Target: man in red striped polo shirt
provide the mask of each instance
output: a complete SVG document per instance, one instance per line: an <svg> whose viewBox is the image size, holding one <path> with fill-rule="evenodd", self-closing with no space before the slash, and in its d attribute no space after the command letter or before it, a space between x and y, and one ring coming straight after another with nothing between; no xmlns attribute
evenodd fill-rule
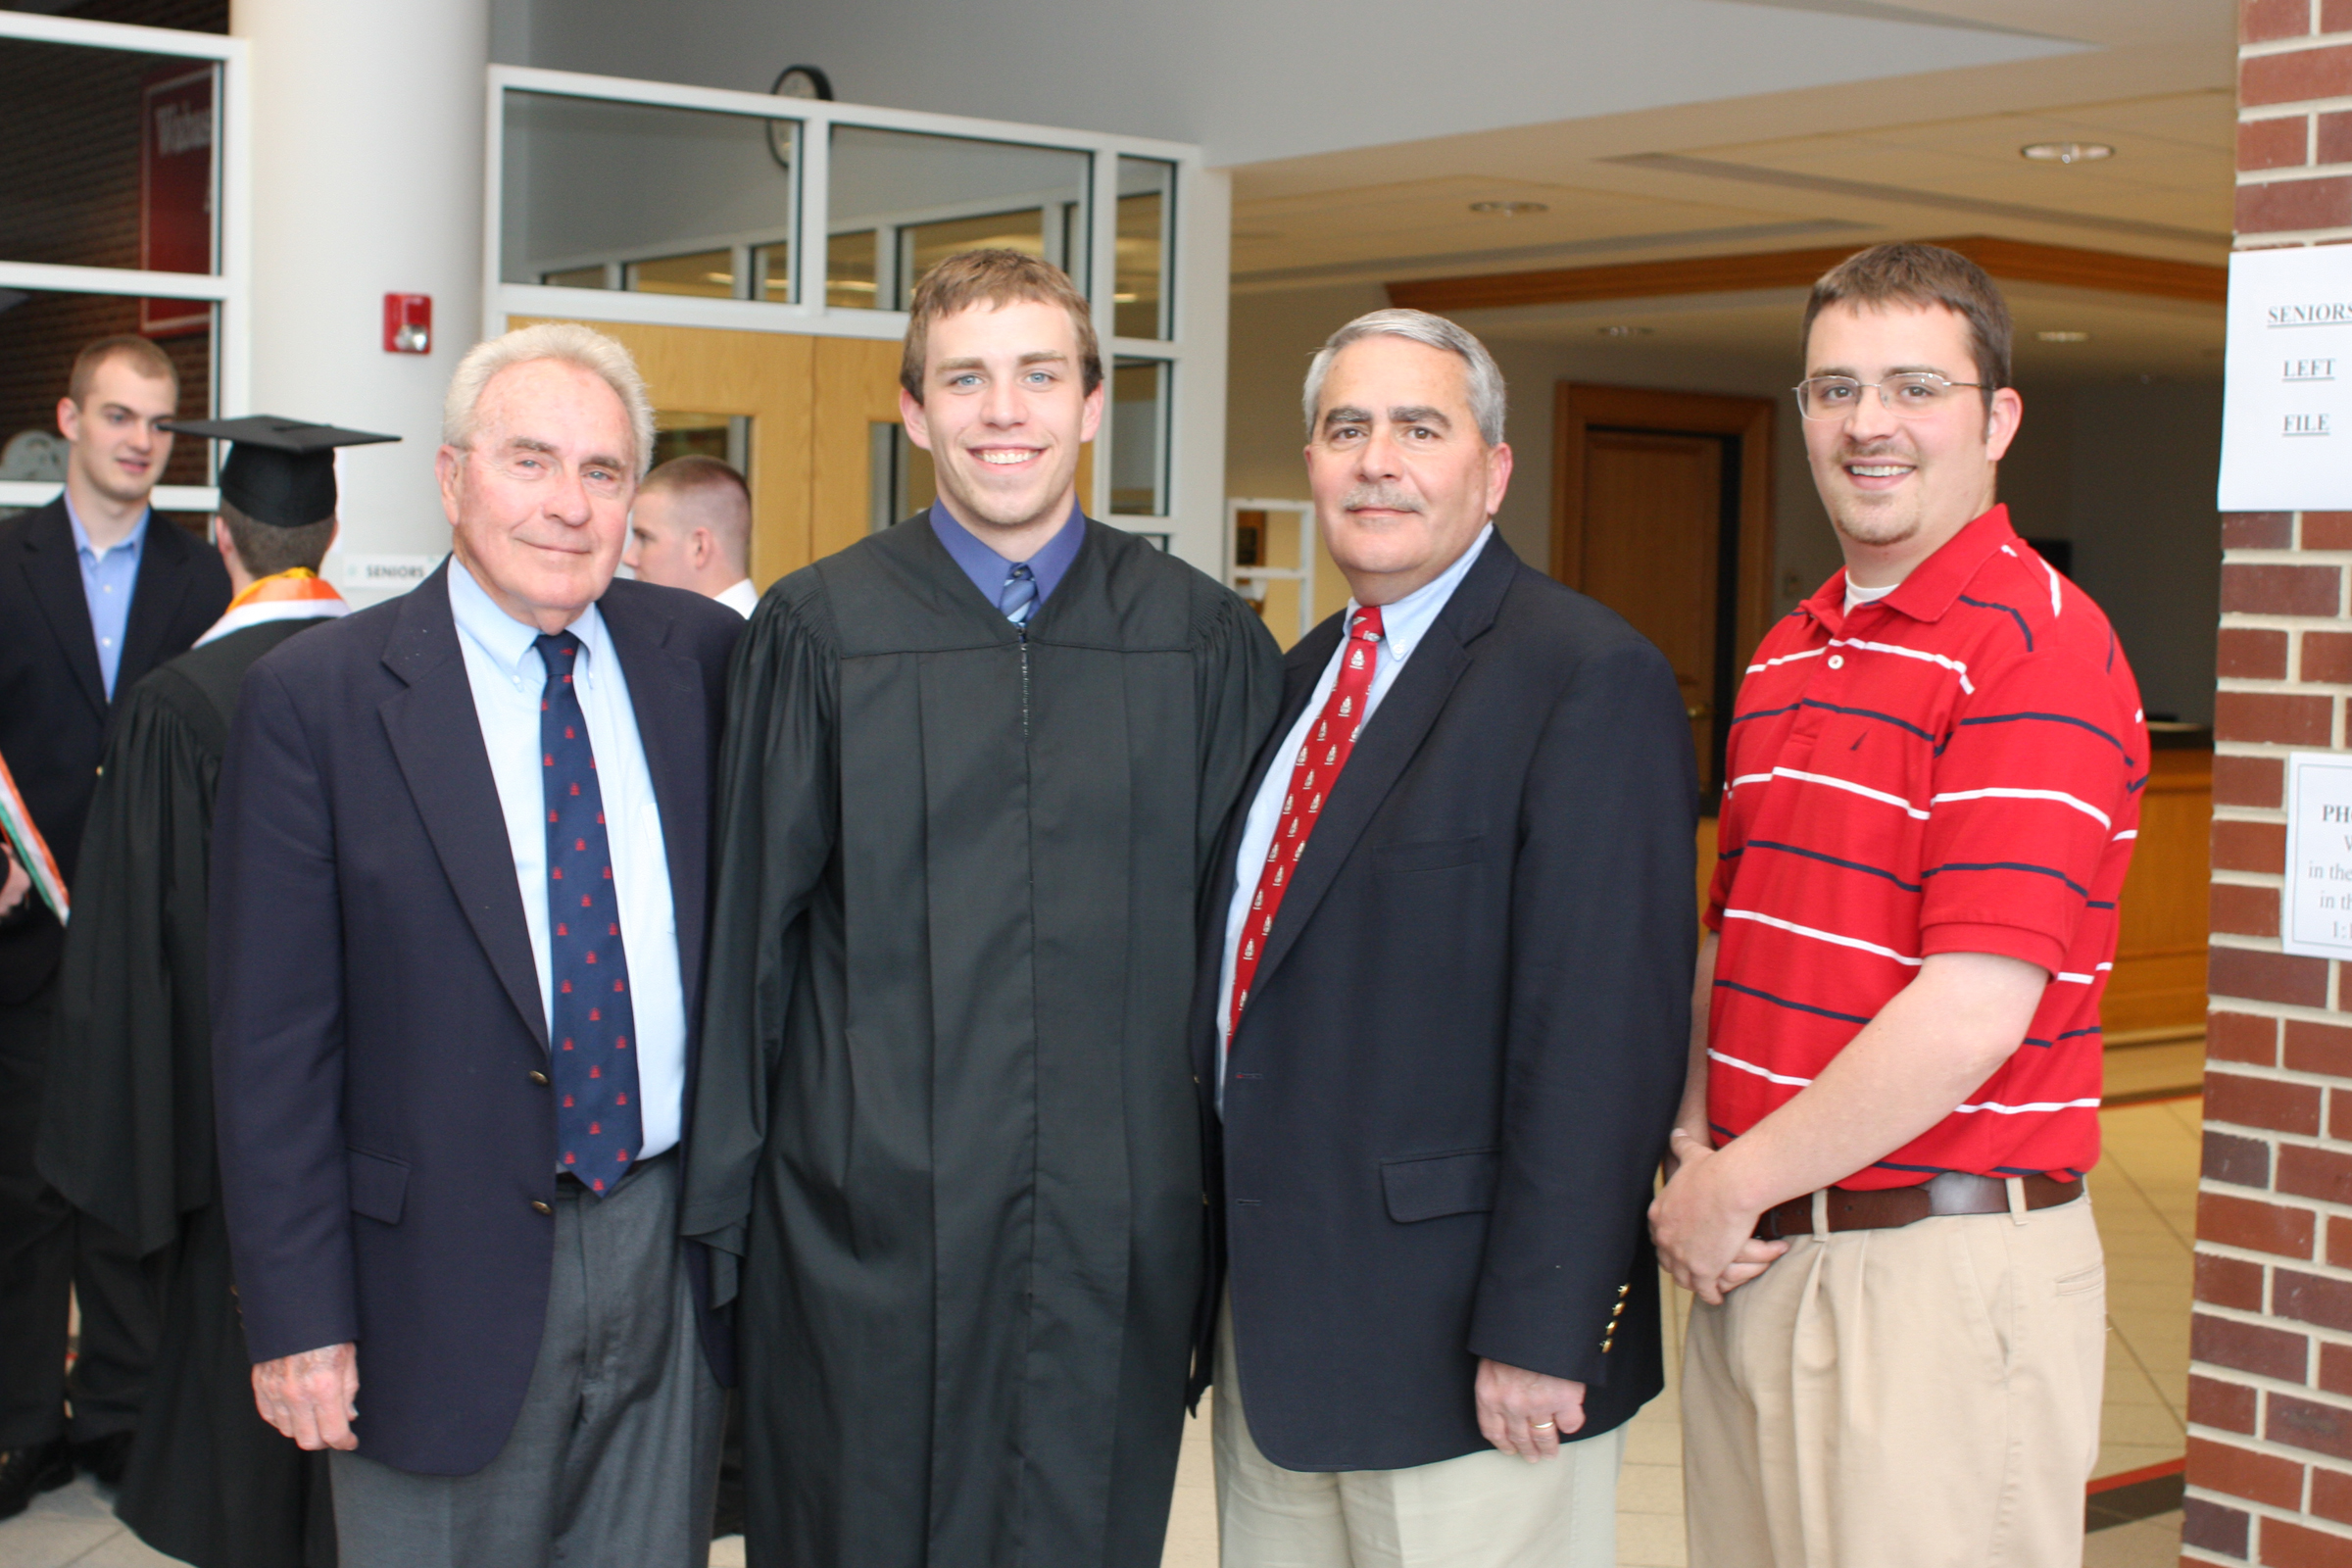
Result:
<svg viewBox="0 0 2352 1568"><path fill-rule="evenodd" d="M1996 467L2019 428L2006 305L1983 270L1953 251L1902 243L1860 252L1821 278L1807 307L1801 408L1810 463L1847 565L1766 636L1746 673L1732 727L1715 875L1697 973L1691 1062L1667 1186L1651 1210L1661 1260L1695 1295L1682 1384L1691 1562L1701 1568L2079 1563L2085 1483L2097 1451L2104 1331L2103 1263L2082 1178L2098 1155L2099 1001L2110 967L2149 749L2133 678L2101 610L2017 537L1995 496Z"/></svg>

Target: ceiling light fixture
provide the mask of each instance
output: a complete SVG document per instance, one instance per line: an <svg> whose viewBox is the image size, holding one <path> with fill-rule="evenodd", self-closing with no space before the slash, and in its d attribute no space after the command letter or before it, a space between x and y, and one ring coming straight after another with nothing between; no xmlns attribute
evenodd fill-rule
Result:
<svg viewBox="0 0 2352 1568"><path fill-rule="evenodd" d="M2114 156L2116 148L2109 144L2094 142L2052 141L2029 144L2021 148L2021 156L2030 161L2070 165L2102 161Z"/></svg>
<svg viewBox="0 0 2352 1568"><path fill-rule="evenodd" d="M2089 341L2091 336L2087 331L2067 329L2068 330L2039 330L2035 335L2039 341L2051 343L2080 343Z"/></svg>
<svg viewBox="0 0 2352 1568"><path fill-rule="evenodd" d="M1629 338L1653 334L1653 328L1642 325L1618 323L1601 326L1596 329L1597 335L1613 338Z"/></svg>
<svg viewBox="0 0 2352 1568"><path fill-rule="evenodd" d="M1474 214L1511 218L1539 215L1548 211L1548 205L1541 202L1517 200L1485 200L1469 204L1469 210Z"/></svg>

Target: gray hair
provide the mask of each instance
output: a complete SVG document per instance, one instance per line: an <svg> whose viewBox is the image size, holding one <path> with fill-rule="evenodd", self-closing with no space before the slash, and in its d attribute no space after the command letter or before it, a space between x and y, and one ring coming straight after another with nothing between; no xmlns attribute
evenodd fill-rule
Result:
<svg viewBox="0 0 2352 1568"><path fill-rule="evenodd" d="M1307 437L1313 439L1321 391L1331 365L1342 350L1362 339L1378 335L1399 337L1457 355L1465 362L1468 402L1482 438L1491 447L1503 442L1507 398L1504 378L1491 354L1477 337L1446 318L1411 309L1390 308L1362 315L1335 331L1311 361L1304 383L1303 406Z"/></svg>
<svg viewBox="0 0 2352 1568"><path fill-rule="evenodd" d="M642 478L650 465L654 446L654 415L645 383L627 349L614 339L578 322L556 321L521 327L477 344L461 359L445 397L442 425L443 444L469 450L478 427L478 403L489 382L508 368L538 361L557 361L596 374L616 394L627 416L634 447L631 458L635 477Z"/></svg>

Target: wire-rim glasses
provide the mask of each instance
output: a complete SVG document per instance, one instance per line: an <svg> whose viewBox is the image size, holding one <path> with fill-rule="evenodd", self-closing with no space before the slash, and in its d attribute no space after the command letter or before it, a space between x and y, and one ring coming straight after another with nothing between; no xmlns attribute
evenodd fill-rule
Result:
<svg viewBox="0 0 2352 1568"><path fill-rule="evenodd" d="M1883 406L1899 417L1914 418L1930 416L1948 404L1954 391L1981 388L1983 383L1958 383L1934 372L1918 371L1895 374L1874 383L1837 375L1809 377L1793 388L1802 416L1809 419L1834 419L1847 416L1860 406L1862 391L1875 387Z"/></svg>

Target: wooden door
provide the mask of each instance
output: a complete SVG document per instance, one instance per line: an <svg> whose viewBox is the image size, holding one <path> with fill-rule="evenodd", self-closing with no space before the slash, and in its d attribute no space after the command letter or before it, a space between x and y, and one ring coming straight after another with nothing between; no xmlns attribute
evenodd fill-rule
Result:
<svg viewBox="0 0 2352 1568"><path fill-rule="evenodd" d="M873 525L873 425L898 423L899 341L596 321L587 323L621 342L635 358L658 412L738 416L751 419L749 479L753 494L752 577L763 589L775 579L865 537ZM1090 498L1093 447L1082 450L1077 483L1082 503ZM534 318L515 317L508 327L533 324Z"/></svg>
<svg viewBox="0 0 2352 1568"><path fill-rule="evenodd" d="M1619 612L1667 655L1681 688L1701 782L1711 804L1728 716L1746 657L1762 637L1770 615L1772 404L1771 400L1560 383L1556 408L1553 488L1553 575Z"/></svg>
<svg viewBox="0 0 2352 1568"><path fill-rule="evenodd" d="M1585 453L1585 515L1579 575L1580 589L1617 612L1660 648L1673 667L1690 725L1702 785L1710 787L1715 707L1725 695L1716 691L1719 606L1716 590L1723 516L1723 448L1717 437L1609 429L1589 430Z"/></svg>

